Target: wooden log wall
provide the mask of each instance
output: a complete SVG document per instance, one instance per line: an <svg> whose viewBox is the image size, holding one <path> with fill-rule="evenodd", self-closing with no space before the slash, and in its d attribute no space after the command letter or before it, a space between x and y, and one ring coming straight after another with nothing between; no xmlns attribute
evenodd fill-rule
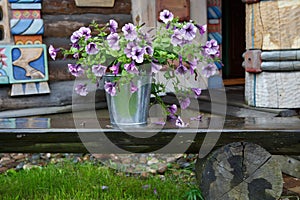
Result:
<svg viewBox="0 0 300 200"><path fill-rule="evenodd" d="M44 20L45 30L43 41L47 46L48 48L51 43L55 48L60 47L69 47L70 41L69 39L72 33L78 29L83 26L87 26L93 20L100 24L104 24L108 22L110 18L114 18L119 23L119 27L123 26L124 24L132 21L131 10L131 0L116 0L113 8L109 8L105 7L77 7L74 0L43 0L42 5L42 15ZM48 60L49 72L49 77L50 81L56 81L69 80L73 79L73 78L68 71L67 66L68 63L75 62L72 60L59 60L53 61L49 56Z"/></svg>
<svg viewBox="0 0 300 200"><path fill-rule="evenodd" d="M249 49L275 50L284 49L300 49L300 34L299 36L300 28L300 0L277 0L275 1L262 1L258 3L246 4L246 48Z"/></svg>

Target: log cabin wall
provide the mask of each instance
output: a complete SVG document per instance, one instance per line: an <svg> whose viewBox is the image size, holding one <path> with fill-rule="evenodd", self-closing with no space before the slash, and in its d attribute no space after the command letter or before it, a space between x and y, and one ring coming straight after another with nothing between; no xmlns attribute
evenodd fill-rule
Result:
<svg viewBox="0 0 300 200"><path fill-rule="evenodd" d="M112 18L116 19L119 23L119 27L123 26L125 23L132 22L131 9L131 0L115 0L114 7L109 8L107 7L77 7L74 0L43 0L42 5L42 14L44 21L45 27L45 31L43 41L49 48L50 43L55 47L63 47L68 48L70 43L70 39L69 39L73 32L83 26L87 26L93 19L100 24L105 24ZM63 60L59 59L54 61L49 57L48 61L49 69L49 81L55 81L70 80L74 78L68 73L67 64L75 61L70 59Z"/></svg>
<svg viewBox="0 0 300 200"><path fill-rule="evenodd" d="M300 34L300 0L276 0L272 1L260 0L245 0L246 6L246 46L247 50L244 55L245 59L244 63L246 72L245 91L245 98L247 103L252 106L274 108L300 108Z"/></svg>

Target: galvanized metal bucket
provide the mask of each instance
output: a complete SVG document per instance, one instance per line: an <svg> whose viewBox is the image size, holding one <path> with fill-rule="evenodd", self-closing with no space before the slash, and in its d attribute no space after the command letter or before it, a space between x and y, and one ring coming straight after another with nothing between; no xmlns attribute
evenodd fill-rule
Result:
<svg viewBox="0 0 300 200"><path fill-rule="evenodd" d="M142 75L140 76L135 76L131 82L138 88L135 92L131 93L131 83L119 84L118 87L117 94L114 96L109 95L111 94L106 93L106 97L107 101L111 124L115 126L146 125L149 111L149 107L151 91L152 75ZM121 76L109 75L104 75L104 81L108 81L112 82Z"/></svg>

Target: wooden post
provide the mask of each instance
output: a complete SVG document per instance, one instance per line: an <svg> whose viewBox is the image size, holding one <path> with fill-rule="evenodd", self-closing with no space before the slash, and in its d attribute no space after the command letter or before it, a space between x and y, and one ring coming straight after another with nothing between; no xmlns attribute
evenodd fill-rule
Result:
<svg viewBox="0 0 300 200"><path fill-rule="evenodd" d="M253 199L274 200L279 198L282 192L283 180L280 167L278 164L266 150L256 144L243 142L237 142L226 145L219 149L213 152L205 158L197 161L196 166L196 172L200 187L205 199L209 199L213 200L217 199L244 200Z"/></svg>

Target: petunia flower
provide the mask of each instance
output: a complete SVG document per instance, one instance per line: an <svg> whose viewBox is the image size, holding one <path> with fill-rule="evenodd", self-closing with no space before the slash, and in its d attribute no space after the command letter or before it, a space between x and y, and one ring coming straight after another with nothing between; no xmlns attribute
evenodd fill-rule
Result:
<svg viewBox="0 0 300 200"><path fill-rule="evenodd" d="M196 117L191 117L190 120L193 121L202 121L203 115L204 114L201 114Z"/></svg>
<svg viewBox="0 0 300 200"><path fill-rule="evenodd" d="M75 31L75 33L74 31L70 38L71 43L73 44L77 43L82 36L82 35L79 31Z"/></svg>
<svg viewBox="0 0 300 200"><path fill-rule="evenodd" d="M145 49L137 46L136 46L132 48L132 59L136 61L138 63L143 63L144 59Z"/></svg>
<svg viewBox="0 0 300 200"><path fill-rule="evenodd" d="M148 45L149 46L144 47L145 53L148 55L152 56L154 52L153 48L152 47Z"/></svg>
<svg viewBox="0 0 300 200"><path fill-rule="evenodd" d="M131 63L127 64L124 65L124 69L128 72L134 74L138 74L139 72L133 60Z"/></svg>
<svg viewBox="0 0 300 200"><path fill-rule="evenodd" d="M87 27L81 27L78 31L82 37L83 36L84 36L86 40L90 38L91 38L91 29Z"/></svg>
<svg viewBox="0 0 300 200"><path fill-rule="evenodd" d="M125 50L124 48L124 52L126 56L126 57L131 58L132 56L132 52L133 50L132 49L137 46L136 45L134 42L129 42L126 46Z"/></svg>
<svg viewBox="0 0 300 200"><path fill-rule="evenodd" d="M176 119L177 118L176 115L177 109L177 105L175 104L173 104L167 108L167 110L169 113L168 118L171 119Z"/></svg>
<svg viewBox="0 0 300 200"><path fill-rule="evenodd" d="M218 45L216 40L212 39L212 40L206 42L206 45L202 48L204 48L204 53L209 56L215 57L219 57L219 45Z"/></svg>
<svg viewBox="0 0 300 200"><path fill-rule="evenodd" d="M103 77L101 76L105 75L107 68L107 67L100 64L96 65L93 65L92 67L92 71L96 76Z"/></svg>
<svg viewBox="0 0 300 200"><path fill-rule="evenodd" d="M183 36L182 32L178 29L176 29L171 37L171 42L173 46L181 46L183 43Z"/></svg>
<svg viewBox="0 0 300 200"><path fill-rule="evenodd" d="M73 76L78 77L83 75L84 74L84 70L81 66L80 64L68 64L68 67L69 71Z"/></svg>
<svg viewBox="0 0 300 200"><path fill-rule="evenodd" d="M87 96L88 93L86 84L79 83L81 84L76 85L75 90L75 92L81 96Z"/></svg>
<svg viewBox="0 0 300 200"><path fill-rule="evenodd" d="M118 24L115 20L111 19L109 22L109 25L108 26L111 33L116 33L117 32Z"/></svg>
<svg viewBox="0 0 300 200"><path fill-rule="evenodd" d="M117 64L112 66L109 68L111 72L115 75L117 75L119 72L119 68L121 63L119 61Z"/></svg>
<svg viewBox="0 0 300 200"><path fill-rule="evenodd" d="M200 89L202 88L191 88L191 89L194 93L196 98L201 95L202 90Z"/></svg>
<svg viewBox="0 0 300 200"><path fill-rule="evenodd" d="M162 65L153 61L151 63L151 72L153 73L157 73L162 69Z"/></svg>
<svg viewBox="0 0 300 200"><path fill-rule="evenodd" d="M206 24L201 26L201 25L196 24L195 26L198 28L200 34L203 35L204 35L204 34L207 30L207 25Z"/></svg>
<svg viewBox="0 0 300 200"><path fill-rule="evenodd" d="M182 57L180 55L179 60L179 65L176 69L176 73L179 74L183 75L184 74L189 70L184 66L182 61Z"/></svg>
<svg viewBox="0 0 300 200"><path fill-rule="evenodd" d="M194 24L189 22L190 23L185 24L181 30L182 35L183 33L183 38L186 40L190 41L194 39L196 36L197 29L195 25Z"/></svg>
<svg viewBox="0 0 300 200"><path fill-rule="evenodd" d="M217 69L215 65L213 64L208 64L208 65L203 67L202 69L202 73L208 78L214 75L217 71Z"/></svg>
<svg viewBox="0 0 300 200"><path fill-rule="evenodd" d="M54 48L53 45L50 45L48 51L50 55L50 56L54 61L56 59L57 53L61 50L58 48Z"/></svg>
<svg viewBox="0 0 300 200"><path fill-rule="evenodd" d="M197 67L198 63L198 59L195 58L191 61L186 62L189 64L189 67L191 75L192 75L196 72L194 72Z"/></svg>
<svg viewBox="0 0 300 200"><path fill-rule="evenodd" d="M131 23L127 23L129 24L125 24L122 28L123 34L124 32L125 39L130 40L128 41L132 41L136 39L137 37L136 26L135 26Z"/></svg>
<svg viewBox="0 0 300 200"><path fill-rule="evenodd" d="M112 33L108 35L107 38L108 43L109 47L113 49L114 50L118 50L120 49L119 42L119 38L120 38L118 34L119 33Z"/></svg>
<svg viewBox="0 0 300 200"><path fill-rule="evenodd" d="M177 127L181 127L182 128L186 127L190 124L184 122L179 115L175 122L175 124Z"/></svg>
<svg viewBox="0 0 300 200"><path fill-rule="evenodd" d="M96 43L90 42L86 47L86 52L91 55L97 54L99 52L99 48L98 50Z"/></svg>
<svg viewBox="0 0 300 200"><path fill-rule="evenodd" d="M180 99L179 101L181 109L185 109L189 107L188 106L190 105L190 98L188 97L184 99Z"/></svg>
<svg viewBox="0 0 300 200"><path fill-rule="evenodd" d="M130 83L130 92L133 93L137 91L138 90L137 85L136 87L132 81Z"/></svg>
<svg viewBox="0 0 300 200"><path fill-rule="evenodd" d="M161 20L166 24L171 21L173 20L174 16L169 10L162 10L164 11L160 12L160 20Z"/></svg>
<svg viewBox="0 0 300 200"><path fill-rule="evenodd" d="M105 81L104 88L106 92L112 96L116 96L117 91L116 88L116 83L109 82Z"/></svg>

